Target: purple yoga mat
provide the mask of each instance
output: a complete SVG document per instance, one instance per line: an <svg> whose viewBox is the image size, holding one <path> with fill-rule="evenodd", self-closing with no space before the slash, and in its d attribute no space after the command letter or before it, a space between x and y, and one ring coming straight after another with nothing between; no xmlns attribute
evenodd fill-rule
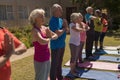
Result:
<svg viewBox="0 0 120 80"><path fill-rule="evenodd" d="M103 70L118 71L119 70L118 67L119 64L117 63L103 62L98 62L90 61L86 61L83 63L78 64L79 67L90 68ZM70 66L70 61L69 61L64 65L66 66Z"/></svg>

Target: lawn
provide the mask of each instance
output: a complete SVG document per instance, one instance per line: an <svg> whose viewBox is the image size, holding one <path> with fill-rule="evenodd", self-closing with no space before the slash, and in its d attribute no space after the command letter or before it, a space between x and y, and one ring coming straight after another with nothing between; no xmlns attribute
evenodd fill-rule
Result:
<svg viewBox="0 0 120 80"><path fill-rule="evenodd" d="M12 62L12 80L34 80L34 71L33 60L33 56L29 56L29 57L24 58L20 60ZM114 36L109 36L105 37L105 40L104 45L107 46L116 46L120 45L120 37L115 38ZM66 42L66 47L63 61L63 65L68 61L70 57L69 45L68 41L69 43L69 37L71 36L67 35ZM85 79L75 79L78 80L87 80Z"/></svg>

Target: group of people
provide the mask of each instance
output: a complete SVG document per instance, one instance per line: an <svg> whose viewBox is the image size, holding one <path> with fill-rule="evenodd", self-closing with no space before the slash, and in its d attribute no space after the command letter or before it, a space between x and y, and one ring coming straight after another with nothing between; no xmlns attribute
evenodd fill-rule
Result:
<svg viewBox="0 0 120 80"><path fill-rule="evenodd" d="M70 48L71 56L70 63L70 67L71 69L69 74L73 77L78 77L78 75L79 75L76 67L80 67L77 65L83 62L82 55L82 51L85 43L85 48L86 58L84 59L89 60L95 60L92 51L94 43L95 41L95 52L99 52L99 51L103 50L103 42L108 26L107 17L105 13L101 13L101 11L99 9L95 10L95 14L93 11L93 8L91 7L87 7L86 10L87 13L85 15L85 22L86 20L85 24L83 21L83 17L81 13L72 13L70 17L71 21L70 26L69 24L70 30L70 42L69 40ZM98 41L100 44L99 50L98 47ZM94 13L94 15L92 14Z"/></svg>
<svg viewBox="0 0 120 80"><path fill-rule="evenodd" d="M76 67L78 63L82 63L83 62L82 57L82 51L84 47L85 42L86 44L85 48L86 52L86 59L91 60L94 58L93 54L92 53L93 43L95 40L95 50L96 52L99 51L98 46L98 41L100 37L100 49L103 49L103 41L105 34L107 30L108 23L105 14L102 14L100 10L95 10L95 14L93 17L93 8L91 7L87 7L86 9L87 15L86 13L85 18L86 22L83 22L84 17L83 16L81 13L77 13L77 12L71 14L70 18L71 20L71 22L68 26L67 20L62 18L63 11L61 6L58 4L54 4L51 10L52 16L50 19L49 23L49 27L44 26L45 18L45 11L42 9L36 9L31 12L29 18L29 20L33 27L32 32L32 40L34 47L34 60L35 76L35 80L47 80L48 78L48 76L50 76L50 80L61 80L63 79L62 72L62 64L65 48L65 46L66 32L70 31L70 35L69 44L71 57L70 60L70 68L71 68L70 72L72 76L76 76L78 75L77 72ZM48 45L50 41L50 48L51 52L50 53ZM51 58L50 56L51 54Z"/></svg>
<svg viewBox="0 0 120 80"><path fill-rule="evenodd" d="M49 27L44 26L45 22L45 11L42 9L37 9L33 10L30 14L29 19L30 22L33 27L31 31L32 41L34 48L34 62L35 76L35 80L47 80L48 78L48 76L50 76L50 80L57 80L55 79L61 80L63 79L62 72L62 64L65 48L65 46L66 32L70 31L70 35L69 44L71 56L70 61L70 68L71 68L70 72L73 76L77 76L77 72L76 67L77 63L82 63L82 51L84 47L85 42L86 44L85 48L86 52L86 59L87 59L91 60L94 56L92 55L93 41L95 41L95 47L96 51L99 51L98 47L97 49L99 37L100 37L100 49L103 49L103 41L105 34L107 30L108 23L107 22L106 15L101 13L100 9L95 11L95 16L93 16L93 8L91 7L86 8L87 15L86 13L85 18L86 22L87 23L83 22L83 18L84 18L81 13L72 13L70 17L71 21L71 22L68 26L67 20L62 18L63 11L61 6L58 4L54 4L51 10L52 16L50 19L49 23ZM26 49L25 45L14 36L7 30L3 28L0 30L1 35L0 40L0 80L11 80L10 77L11 70L10 69L10 63L9 59L13 53L18 54L20 54L26 51ZM50 44L50 51L49 48L49 42Z"/></svg>
<svg viewBox="0 0 120 80"><path fill-rule="evenodd" d="M62 14L62 7L60 5L56 4L54 4L52 8L52 16L49 23L49 28L44 26L45 18L45 11L42 9L37 9L33 10L30 14L29 19L30 22L33 27L32 31L32 40L34 47L34 60L35 76L35 80L47 80L49 75L49 70L50 72L50 80L56 80L57 77L59 79L57 80L62 80L62 62L65 49L65 44L66 32L68 28L67 22L66 20L61 18ZM51 63L50 60L50 53L48 45L50 41L51 57Z"/></svg>

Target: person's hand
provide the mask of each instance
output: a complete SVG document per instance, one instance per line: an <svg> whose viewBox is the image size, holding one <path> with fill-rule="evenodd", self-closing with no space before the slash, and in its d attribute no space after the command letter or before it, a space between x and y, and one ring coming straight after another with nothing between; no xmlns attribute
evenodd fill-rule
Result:
<svg viewBox="0 0 120 80"><path fill-rule="evenodd" d="M49 28L47 28L46 31L46 35L48 38L52 38L52 34Z"/></svg>
<svg viewBox="0 0 120 80"><path fill-rule="evenodd" d="M68 23L66 19L63 19L63 27L66 31L70 30L68 28Z"/></svg>
<svg viewBox="0 0 120 80"><path fill-rule="evenodd" d="M5 54L6 57L10 57L13 53L15 53L14 41L13 40L8 34L5 34L4 36L4 40L2 44L3 50Z"/></svg>

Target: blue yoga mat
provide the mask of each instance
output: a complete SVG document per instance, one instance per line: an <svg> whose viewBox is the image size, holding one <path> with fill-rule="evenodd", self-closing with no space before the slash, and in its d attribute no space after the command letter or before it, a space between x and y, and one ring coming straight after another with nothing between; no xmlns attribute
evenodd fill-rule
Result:
<svg viewBox="0 0 120 80"><path fill-rule="evenodd" d="M120 79L117 78L117 77L119 73L117 72L113 72L103 71L91 70L87 70L81 69L80 71L79 69L79 74L81 75L78 75L82 78L92 79L97 80L120 80ZM69 73L70 69L71 68L63 68L62 71L63 71L62 75L65 76Z"/></svg>
<svg viewBox="0 0 120 80"><path fill-rule="evenodd" d="M111 51L113 50L101 50L101 51L94 54L113 54L118 55L118 51L116 50ZM83 53L85 53L85 49L83 49ZM92 52L93 53L96 51L93 49Z"/></svg>
<svg viewBox="0 0 120 80"><path fill-rule="evenodd" d="M120 57L120 56L116 57L114 56L110 56L98 55L94 55L94 59L97 60L107 61L114 62L120 62ZM87 56L84 54L82 54L82 58L85 58ZM118 58L119 60L117 60Z"/></svg>

